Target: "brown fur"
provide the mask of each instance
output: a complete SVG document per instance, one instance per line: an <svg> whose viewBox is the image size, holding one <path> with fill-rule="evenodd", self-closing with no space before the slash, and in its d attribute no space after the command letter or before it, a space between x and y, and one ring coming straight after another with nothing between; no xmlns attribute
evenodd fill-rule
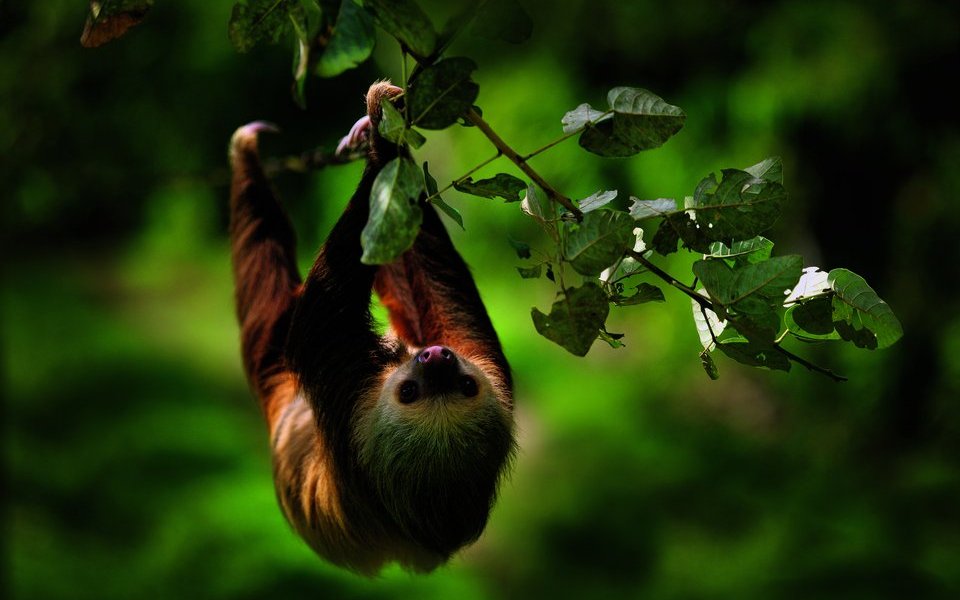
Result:
<svg viewBox="0 0 960 600"><path fill-rule="evenodd" d="M432 207L425 205L423 227L412 249L393 264L377 267L360 264L359 234L366 220L369 190L382 165L399 154L397 147L377 135L381 102L400 89L380 81L368 91L367 103L370 120L368 164L358 189L324 245L304 284L296 269L293 229L262 171L257 150L257 133L271 128L258 122L238 129L231 142L231 241L244 368L262 407L271 435L275 481L279 502L291 525L317 553L336 563L369 575L391 560L418 571L433 569L482 532L501 476L513 450L512 389L509 367L466 266L458 255ZM411 360L417 348L445 344L459 355L463 372L476 378L481 392L474 397L426 398L411 407L396 402L396 381L419 376ZM377 337L369 311L370 294L374 287L388 311L398 341Z"/></svg>

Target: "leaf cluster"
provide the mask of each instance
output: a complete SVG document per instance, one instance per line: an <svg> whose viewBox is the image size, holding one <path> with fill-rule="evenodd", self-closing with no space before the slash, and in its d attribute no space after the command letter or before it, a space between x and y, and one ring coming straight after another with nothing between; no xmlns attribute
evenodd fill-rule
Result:
<svg viewBox="0 0 960 600"><path fill-rule="evenodd" d="M547 314L534 307L530 313L537 332L576 355L585 355L598 338L617 348L624 346L623 335L605 329L611 306L630 306L666 300L661 288L639 277L654 277L690 297L694 328L702 342L701 362L711 379L720 375L712 354L717 351L745 365L788 371L793 362L842 380L783 347L787 337L807 343L841 340L869 349L888 347L903 334L892 311L861 277L843 268L823 273L796 255L773 256L774 243L764 236L778 220L787 197L780 158L769 158L743 169L729 168L702 178L688 197L645 200L630 196L630 206L624 210L614 203L619 191L602 189L576 203L560 194L532 169L526 160L573 136L584 150L601 157L622 158L659 147L683 129L686 113L645 88L619 86L610 90L602 110L584 102L560 117L561 138L521 157L484 122L477 102L480 86L471 78L478 65L470 58L443 56L453 39L463 31L515 44L530 36L531 21L516 0L494 0L472 5L456 15L439 32L414 0L364 0L362 8L350 0L243 0L235 6L230 25L230 37L241 52L262 41L276 41L291 31L296 42L295 79L298 100L303 101L303 80L309 72L329 77L364 61L372 50L375 25L391 35L416 63L401 96L385 103L378 133L401 148L398 157L388 163L375 180L370 198L370 218L362 233L363 263L391 263L413 244L420 227L423 203L430 202L463 227L463 217L440 196L449 188L479 198L518 202L522 212L539 224L552 243L548 250L534 252L526 242L512 241L519 258L530 262L516 269L523 279L545 277L557 286L556 298ZM420 130L439 130L459 124L479 128L497 148L497 155L441 189L425 163L418 167L409 153L428 141ZM659 268L651 259L682 249L697 253L688 285ZM476 180L475 171L503 155L510 159L529 180L504 172Z"/></svg>

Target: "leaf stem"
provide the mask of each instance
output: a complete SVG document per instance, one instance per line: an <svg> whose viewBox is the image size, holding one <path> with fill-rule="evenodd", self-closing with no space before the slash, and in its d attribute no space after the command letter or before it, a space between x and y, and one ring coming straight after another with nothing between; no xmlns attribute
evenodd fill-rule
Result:
<svg viewBox="0 0 960 600"><path fill-rule="evenodd" d="M525 155L521 156L521 160L526 161L557 145L562 142L583 132L586 126L584 126L565 134L549 143ZM613 114L613 110L606 112L593 122L598 121L608 115Z"/></svg>
<svg viewBox="0 0 960 600"><path fill-rule="evenodd" d="M509 159L538 185L544 190L550 199L564 207L575 216L578 221L582 220L583 214L573 203L569 198L563 195L547 182L512 148L488 125L472 107L466 114L466 118L480 130L493 144L499 151Z"/></svg>
<svg viewBox="0 0 960 600"><path fill-rule="evenodd" d="M844 382L848 380L848 378L844 376L836 374L831 370L814 364L782 347L778 344L774 344L774 348L789 359L803 366L809 370L815 372L825 375L837 382Z"/></svg>
<svg viewBox="0 0 960 600"><path fill-rule="evenodd" d="M430 195L426 200L429 201L455 186L455 185L464 181L474 173L503 155L499 150L496 154L480 163L472 168L467 173L452 181L443 188L439 190L434 194Z"/></svg>
<svg viewBox="0 0 960 600"><path fill-rule="evenodd" d="M676 279L672 276L647 259L639 252L632 250L628 250L626 254L635 259L650 271L697 302L700 306L715 312L714 308L711 301Z"/></svg>

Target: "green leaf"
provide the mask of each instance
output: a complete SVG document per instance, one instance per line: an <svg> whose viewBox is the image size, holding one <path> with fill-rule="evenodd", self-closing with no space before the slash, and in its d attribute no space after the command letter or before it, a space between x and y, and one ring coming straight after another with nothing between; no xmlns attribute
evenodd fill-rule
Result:
<svg viewBox="0 0 960 600"><path fill-rule="evenodd" d="M618 349L626 346L624 343L620 341L624 336L624 334L614 334L601 329L598 334L598 338L607 343L612 349Z"/></svg>
<svg viewBox="0 0 960 600"><path fill-rule="evenodd" d="M524 198L521 202L521 210L526 214L538 221L542 222L555 218L555 212L552 202L546 196L539 187L532 183L527 186L526 194Z"/></svg>
<svg viewBox="0 0 960 600"><path fill-rule="evenodd" d="M507 202L517 202L521 200L519 193L527 189L527 184L517 177L504 173L499 173L494 177L473 182L472 176L454 183L454 188L461 192L481 197L493 199L498 197L502 198Z"/></svg>
<svg viewBox="0 0 960 600"><path fill-rule="evenodd" d="M381 104L383 118L380 123L379 128L380 134L386 139L397 144L406 144L414 148L419 148L425 141L422 135L407 126L400 112L389 100Z"/></svg>
<svg viewBox="0 0 960 600"><path fill-rule="evenodd" d="M375 22L388 33L394 37L414 55L425 58L431 55L437 43L437 36L428 17L414 0L364 0L364 8L372 15Z"/></svg>
<svg viewBox="0 0 960 600"><path fill-rule="evenodd" d="M81 45L86 48L97 47L123 35L132 27L140 23L145 17L154 4L154 0L92 0L90 4L90 10L80 40Z"/></svg>
<svg viewBox="0 0 960 600"><path fill-rule="evenodd" d="M305 86L311 60L311 53L314 41L323 21L323 15L320 7L316 0L299 0L291 5L288 14L295 35L296 49L293 65L294 89L294 99L300 108L306 108Z"/></svg>
<svg viewBox="0 0 960 600"><path fill-rule="evenodd" d="M582 213L587 213L602 207L615 199L617 195L617 191L613 190L614 191L599 191L579 201L578 206Z"/></svg>
<svg viewBox="0 0 960 600"><path fill-rule="evenodd" d="M471 108L479 92L479 86L469 78L477 66L472 60L462 57L455 57L442 60L423 70L417 78L410 84L406 97L407 107L411 123L427 129L442 129L454 123Z"/></svg>
<svg viewBox="0 0 960 600"><path fill-rule="evenodd" d="M733 340L721 342L717 347L727 356L745 365L786 371L790 370L791 365L788 358L771 345L767 345Z"/></svg>
<svg viewBox="0 0 960 600"><path fill-rule="evenodd" d="M621 296L616 299L616 305L623 306L636 305L651 302L664 302L665 298L661 289L654 285L644 282L635 287L636 291L633 295L625 297Z"/></svg>
<svg viewBox="0 0 960 600"><path fill-rule="evenodd" d="M706 350L701 351L700 356L701 363L704 370L710 379L715 380L719 380L719 371L710 353L710 351L705 349Z"/></svg>
<svg viewBox="0 0 960 600"><path fill-rule="evenodd" d="M758 298L754 297L734 305L727 313L729 324L751 342L769 345L773 343L779 334L781 319L779 312L782 308L774 307Z"/></svg>
<svg viewBox="0 0 960 600"><path fill-rule="evenodd" d="M613 118L587 125L579 140L580 146L593 153L607 157L622 157L631 156L641 151L659 147L682 128L686 117L682 110L665 102L662 98L642 88L616 87L607 94L610 107L614 112Z"/></svg>
<svg viewBox="0 0 960 600"><path fill-rule="evenodd" d="M613 120L615 136L633 145L640 151L658 147L682 128L685 120L685 113L679 108L667 103L660 97L644 89L625 87L617 87L608 92L608 102L615 112Z"/></svg>
<svg viewBox="0 0 960 600"><path fill-rule="evenodd" d="M531 258L531 249L528 243L508 238L509 243L514 249L518 257L522 259L527 259Z"/></svg>
<svg viewBox="0 0 960 600"><path fill-rule="evenodd" d="M480 9L472 28L472 33L485 38L500 40L516 44L526 41L532 33L533 23L531 18L516 0L488 0Z"/></svg>
<svg viewBox="0 0 960 600"><path fill-rule="evenodd" d="M774 244L769 240L761 236L757 236L746 240L735 241L729 246L722 242L711 242L707 256L727 260L730 265L751 264L760 263L770 258Z"/></svg>
<svg viewBox="0 0 960 600"><path fill-rule="evenodd" d="M693 272L698 277L713 301L725 307L731 307L749 298L760 298L768 305L781 305L784 292L795 285L802 274L802 258L798 254L772 258L756 264L748 264L734 270L724 260L700 260L694 263ZM738 308L742 311L753 312L747 304Z"/></svg>
<svg viewBox="0 0 960 600"><path fill-rule="evenodd" d="M691 298L693 318L697 330L698 336L704 349L711 352L715 347L714 336L719 337L727 325L727 321L720 319L714 311L705 308ZM697 292L705 297L708 294L702 289Z"/></svg>
<svg viewBox="0 0 960 600"><path fill-rule="evenodd" d="M543 264L539 264L531 267L516 267L517 270L522 278L525 279L539 278L541 276Z"/></svg>
<svg viewBox="0 0 960 600"><path fill-rule="evenodd" d="M370 197L370 212L368 221L361 233L363 252L361 260L364 264L385 264L394 260L411 247L418 233L422 218L422 211L417 200L424 191L424 179L413 161L404 157L398 157L387 163L376 177L372 186Z"/></svg>
<svg viewBox="0 0 960 600"><path fill-rule="evenodd" d="M583 103L576 108L566 113L561 121L564 133L572 133L583 128L588 124L597 122L604 118L612 119L612 113L606 113L593 109L588 103Z"/></svg>
<svg viewBox="0 0 960 600"><path fill-rule="evenodd" d="M758 179L762 179L783 185L783 180L782 161L780 157L770 157L752 166L743 169Z"/></svg>
<svg viewBox="0 0 960 600"><path fill-rule="evenodd" d="M618 260L626 249L630 248L635 240L633 232L634 222L626 213L605 209L602 209L585 214L582 222L568 225L568 231L563 240L563 255L577 272L584 275L595 276Z"/></svg>
<svg viewBox="0 0 960 600"><path fill-rule="evenodd" d="M316 73L321 77L333 77L357 66L367 60L372 52L375 40L375 31L372 17L352 0L342 0L333 30L328 42L316 62Z"/></svg>
<svg viewBox="0 0 960 600"><path fill-rule="evenodd" d="M695 210L695 226L699 233L713 241L745 240L756 236L770 228L779 217L781 205L786 197L786 192L780 184L755 177L744 171L727 169L722 171L722 179L718 184L713 174L702 180L695 192L691 208ZM698 241L684 238L684 242L691 247Z"/></svg>
<svg viewBox="0 0 960 600"><path fill-rule="evenodd" d="M559 294L557 299L553 304L549 315L545 315L536 308L532 308L531 315L536 329L541 335L563 347L576 356L585 356L606 320L609 310L608 300L602 289L593 282L588 282L578 288L570 288Z"/></svg>
<svg viewBox="0 0 960 600"><path fill-rule="evenodd" d="M676 200L670 199L642 200L635 197L631 197L632 204L629 210L630 215L636 220L640 220L655 217L660 217L677 210Z"/></svg>
<svg viewBox="0 0 960 600"><path fill-rule="evenodd" d="M790 307L784 315L784 322L789 332L799 339L806 341L836 340L841 339L839 334L835 330L833 319L832 299L828 297L821 297Z"/></svg>
<svg viewBox="0 0 960 600"><path fill-rule="evenodd" d="M438 195L438 187L436 181L429 172L428 167L428 162L423 162L423 171L425 188L428 196L432 196L430 202L458 224L465 231L462 216L456 209L449 205Z"/></svg>
<svg viewBox="0 0 960 600"><path fill-rule="evenodd" d="M295 0L244 0L234 5L228 27L228 34L232 44L241 53L248 51L258 44L264 41L277 42L290 23L290 12L292 8L300 4Z"/></svg>
<svg viewBox="0 0 960 600"><path fill-rule="evenodd" d="M860 276L846 269L830 270L828 280L835 294L832 303L834 324L839 334L844 340L851 341L857 346L871 349L888 347L897 341L903 334L901 324L890 308Z"/></svg>
<svg viewBox="0 0 960 600"><path fill-rule="evenodd" d="M672 218L665 218L660 224L651 241L651 247L658 253L665 256L676 251L680 236L677 222L682 225L682 221L674 222ZM679 217L685 220L689 220L685 214L679 212Z"/></svg>

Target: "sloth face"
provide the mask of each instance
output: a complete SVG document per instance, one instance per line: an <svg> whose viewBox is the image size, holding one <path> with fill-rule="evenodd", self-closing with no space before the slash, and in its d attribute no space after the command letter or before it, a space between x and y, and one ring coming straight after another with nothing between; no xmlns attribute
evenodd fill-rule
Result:
<svg viewBox="0 0 960 600"><path fill-rule="evenodd" d="M480 534L495 496L498 482L515 449L512 413L501 401L491 378L484 373L482 363L469 360L446 347L432 346L416 353L387 377L376 398L370 398L359 410L354 430L360 464L373 488L400 528L426 546L440 552L456 548Z"/></svg>

